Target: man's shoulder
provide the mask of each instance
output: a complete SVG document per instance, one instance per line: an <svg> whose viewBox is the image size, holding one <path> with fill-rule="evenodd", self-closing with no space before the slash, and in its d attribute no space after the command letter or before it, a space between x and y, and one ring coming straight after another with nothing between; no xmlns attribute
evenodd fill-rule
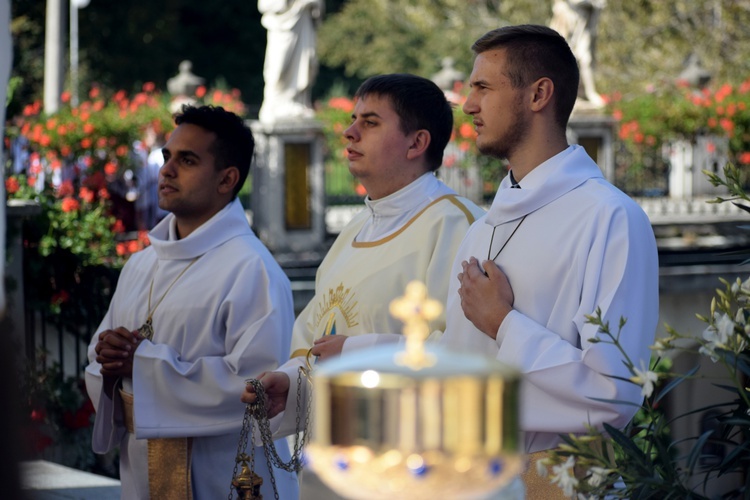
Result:
<svg viewBox="0 0 750 500"><path fill-rule="evenodd" d="M459 219L465 219L468 224L472 224L478 219L485 214L485 210L480 207L472 201L457 194L447 194L435 200L427 207L424 213L433 216L453 216Z"/></svg>
<svg viewBox="0 0 750 500"><path fill-rule="evenodd" d="M585 183L573 192L586 199L592 210L587 210L593 215L607 213L613 213L623 211L630 217L647 218L646 214L638 203L625 193L605 179L600 178L598 179L592 179Z"/></svg>

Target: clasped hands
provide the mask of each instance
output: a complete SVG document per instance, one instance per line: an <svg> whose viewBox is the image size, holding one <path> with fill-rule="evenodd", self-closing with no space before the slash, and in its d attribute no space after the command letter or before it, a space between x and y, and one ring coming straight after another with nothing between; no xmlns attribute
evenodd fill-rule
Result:
<svg viewBox="0 0 750 500"><path fill-rule="evenodd" d="M104 330L99 335L99 339L94 349L96 354L96 361L102 366L101 371L102 376L107 377L131 377L133 368L133 358L135 351L143 339L137 330L130 331L123 327L119 327L113 330Z"/></svg>
<svg viewBox="0 0 750 500"><path fill-rule="evenodd" d="M514 295L507 277L494 261L487 260L480 264L476 258L472 257L467 261L462 262L462 271L457 275L460 285L458 292L465 317L473 323L475 327L493 339L496 339L498 330L506 316L513 309Z"/></svg>

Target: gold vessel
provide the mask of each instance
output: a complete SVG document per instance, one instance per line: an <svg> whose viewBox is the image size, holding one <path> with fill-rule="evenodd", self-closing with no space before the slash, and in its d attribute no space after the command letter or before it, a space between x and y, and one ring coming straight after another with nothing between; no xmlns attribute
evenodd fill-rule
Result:
<svg viewBox="0 0 750 500"><path fill-rule="evenodd" d="M312 439L306 450L307 465L330 487L340 495L353 499L387 499L483 498L506 485L523 471L524 463L518 418L519 374L494 360L474 355L447 351L436 345L425 349L429 364L416 369L396 361L402 354L396 345L349 354L319 365L312 373L314 392L314 417Z"/></svg>

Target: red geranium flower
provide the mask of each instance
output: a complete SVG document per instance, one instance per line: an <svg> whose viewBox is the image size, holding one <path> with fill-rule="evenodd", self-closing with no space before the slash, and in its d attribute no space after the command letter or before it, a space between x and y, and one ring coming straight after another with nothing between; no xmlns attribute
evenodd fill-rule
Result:
<svg viewBox="0 0 750 500"><path fill-rule="evenodd" d="M11 177L7 179L6 178L5 184L6 190L8 194L13 194L17 192L20 188L20 186L17 179L12 177Z"/></svg>
<svg viewBox="0 0 750 500"><path fill-rule="evenodd" d="M93 202L95 198L95 194L94 193L91 189L84 187L82 187L79 191L79 196L83 201L87 203L91 203Z"/></svg>
<svg viewBox="0 0 750 500"><path fill-rule="evenodd" d="M76 211L80 208L80 204L75 198L67 197L63 199L61 206L63 212L69 212Z"/></svg>

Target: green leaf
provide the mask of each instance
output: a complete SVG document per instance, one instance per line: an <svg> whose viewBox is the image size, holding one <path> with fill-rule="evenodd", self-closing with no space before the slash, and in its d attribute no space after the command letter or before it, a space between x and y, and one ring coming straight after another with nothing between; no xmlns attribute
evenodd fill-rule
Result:
<svg viewBox="0 0 750 500"><path fill-rule="evenodd" d="M697 365L684 374L672 380L659 391L655 399L654 398L654 403L658 402L672 390L697 372L701 365Z"/></svg>
<svg viewBox="0 0 750 500"><path fill-rule="evenodd" d="M694 468L702 454L702 451L705 444L714 432L715 431L711 430L703 433L698 439L692 448L687 458L687 468L692 476Z"/></svg>
<svg viewBox="0 0 750 500"><path fill-rule="evenodd" d="M626 454L633 458L639 468L644 472L648 472L650 467L650 461L643 451L637 447L633 441L619 430L604 422L603 426L606 432L610 435L614 442L618 444Z"/></svg>

